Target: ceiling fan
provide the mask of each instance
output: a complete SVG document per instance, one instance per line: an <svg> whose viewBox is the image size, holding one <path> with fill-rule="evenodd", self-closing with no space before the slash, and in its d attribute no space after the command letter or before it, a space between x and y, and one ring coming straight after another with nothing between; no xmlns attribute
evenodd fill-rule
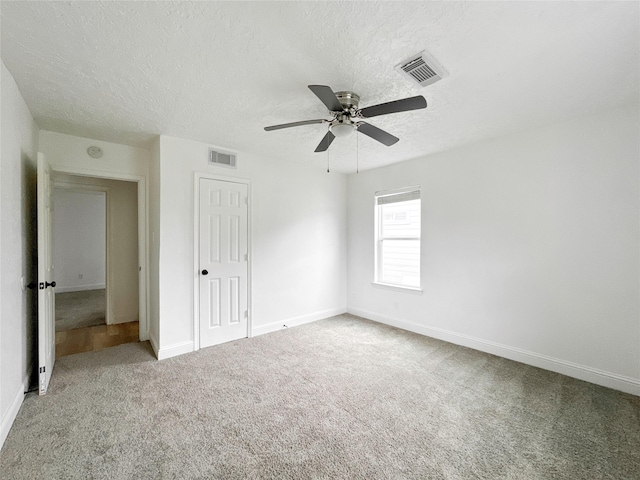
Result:
<svg viewBox="0 0 640 480"><path fill-rule="evenodd" d="M417 96L375 105L359 109L359 96L351 91L333 92L329 86L319 85L309 85L308 87L323 103L328 109L332 119L320 119L301 121L265 127L265 131L269 131L311 124L329 123L329 129L315 150L315 152L323 152L327 150L335 138L349 135L355 131L362 133L387 146L395 144L400 139L362 120L377 116L426 108L427 102L423 96Z"/></svg>

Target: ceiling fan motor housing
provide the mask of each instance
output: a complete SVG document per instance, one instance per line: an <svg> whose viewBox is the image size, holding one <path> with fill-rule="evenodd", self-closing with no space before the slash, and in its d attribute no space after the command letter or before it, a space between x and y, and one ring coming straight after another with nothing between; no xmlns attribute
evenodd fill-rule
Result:
<svg viewBox="0 0 640 480"><path fill-rule="evenodd" d="M357 126L355 122L351 119L358 107L360 97L353 92L347 91L343 91L341 92L336 92L335 95L344 109L344 112L337 113L333 121L330 122L329 129L334 136L339 137L344 137L352 134L355 130Z"/></svg>
<svg viewBox="0 0 640 480"><path fill-rule="evenodd" d="M352 108L357 109L359 104L360 96L352 92L348 91L343 91L341 92L336 92L335 95L343 106L346 111Z"/></svg>

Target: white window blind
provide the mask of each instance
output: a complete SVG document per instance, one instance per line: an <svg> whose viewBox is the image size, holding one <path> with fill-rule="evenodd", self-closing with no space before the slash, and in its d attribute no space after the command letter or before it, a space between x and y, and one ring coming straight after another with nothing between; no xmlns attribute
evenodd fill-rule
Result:
<svg viewBox="0 0 640 480"><path fill-rule="evenodd" d="M378 205L394 203L420 199L420 190L403 191L395 193L383 194L376 195L376 202Z"/></svg>

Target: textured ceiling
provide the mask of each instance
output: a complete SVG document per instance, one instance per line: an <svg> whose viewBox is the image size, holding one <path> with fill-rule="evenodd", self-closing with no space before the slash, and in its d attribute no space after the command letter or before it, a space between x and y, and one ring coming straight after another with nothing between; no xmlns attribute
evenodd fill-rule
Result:
<svg viewBox="0 0 640 480"><path fill-rule="evenodd" d="M639 101L640 69L639 2L99 2L1 2L1 53L40 128L146 148L154 135L165 134L320 166L330 160L334 171L352 172L355 168L357 136L359 168L367 169L425 155L475 141L535 127ZM402 139L388 148L363 135L337 139L327 153L312 153L326 131L326 125L313 125L270 132L262 130L267 125L325 117L326 109L308 89L307 84L326 84L335 90L353 90L361 96L360 107L420 94L428 98L428 109L379 117L369 121ZM392 67L405 58L426 48L450 72L448 77L425 89L412 85Z"/></svg>

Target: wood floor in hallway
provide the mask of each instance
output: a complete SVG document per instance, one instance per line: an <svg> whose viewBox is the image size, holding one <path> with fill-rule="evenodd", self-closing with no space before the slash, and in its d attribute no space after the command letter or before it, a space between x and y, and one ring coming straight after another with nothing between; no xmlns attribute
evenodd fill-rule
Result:
<svg viewBox="0 0 640 480"><path fill-rule="evenodd" d="M110 325L99 325L56 332L56 358L83 352L96 351L126 343L139 342L139 321L132 322Z"/></svg>

